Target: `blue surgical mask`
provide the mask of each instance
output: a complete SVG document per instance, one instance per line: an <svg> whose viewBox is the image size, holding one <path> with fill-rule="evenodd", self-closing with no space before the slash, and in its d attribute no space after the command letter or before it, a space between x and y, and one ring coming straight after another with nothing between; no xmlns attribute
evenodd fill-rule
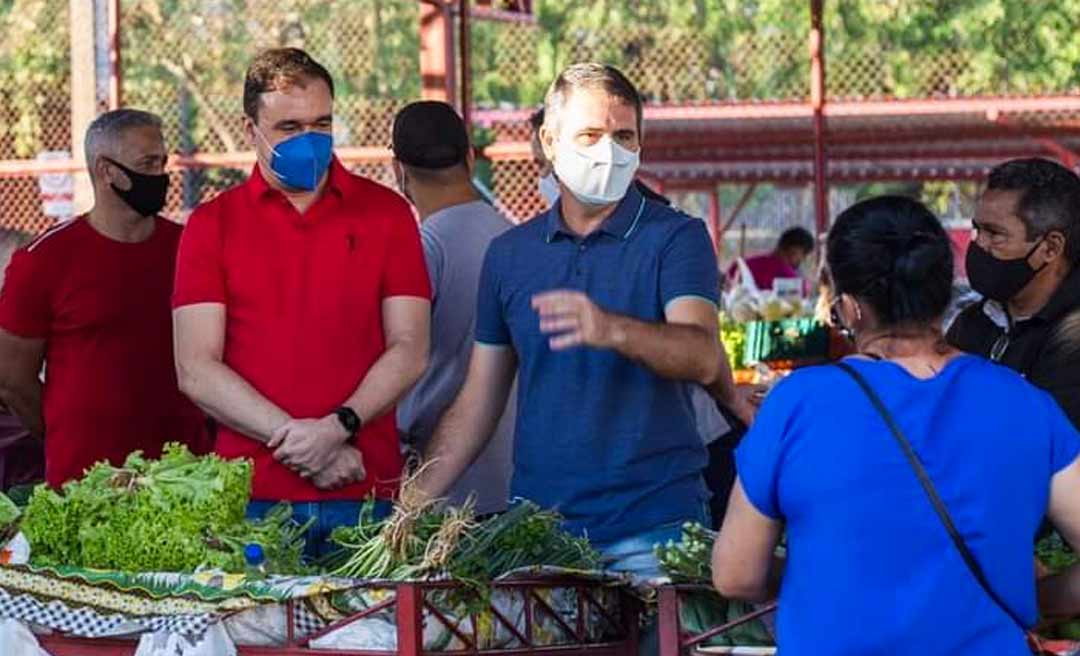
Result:
<svg viewBox="0 0 1080 656"><path fill-rule="evenodd" d="M270 147L272 155L270 167L280 183L291 189L310 191L315 190L327 171L332 157L333 137L328 133L309 131L293 136L273 146L269 142L259 129L254 129Z"/></svg>

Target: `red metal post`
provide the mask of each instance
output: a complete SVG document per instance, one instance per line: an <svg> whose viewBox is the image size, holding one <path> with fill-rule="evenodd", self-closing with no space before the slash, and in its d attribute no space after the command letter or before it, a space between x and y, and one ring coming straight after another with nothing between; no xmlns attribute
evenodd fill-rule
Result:
<svg viewBox="0 0 1080 656"><path fill-rule="evenodd" d="M1072 150L1064 146L1056 140L1051 138L1044 137L1037 139L1038 143L1044 148L1053 156L1059 160L1063 166L1075 171L1080 165L1080 156Z"/></svg>
<svg viewBox="0 0 1080 656"><path fill-rule="evenodd" d="M709 228L712 238L715 255L720 256L721 224L721 201L718 187L712 186L709 193Z"/></svg>
<svg viewBox="0 0 1080 656"><path fill-rule="evenodd" d="M419 585L414 583L399 584L395 589L398 651L396 653L402 656L422 656L424 647L423 642L423 591Z"/></svg>
<svg viewBox="0 0 1080 656"><path fill-rule="evenodd" d="M453 30L452 16L449 4L442 0L425 0L420 7L420 67L422 87L421 95L424 99L441 101L451 103L455 102L455 84Z"/></svg>
<svg viewBox="0 0 1080 656"><path fill-rule="evenodd" d="M826 177L825 124L824 110L826 101L826 84L823 15L823 0L811 0L811 26L809 42L811 65L810 91L813 114L814 140L814 184L816 225L819 234L824 234L828 228L828 189Z"/></svg>
<svg viewBox="0 0 1080 656"><path fill-rule="evenodd" d="M458 54L460 61L460 82L461 98L460 113L467 130L471 133L470 127L472 98L471 79L472 68L471 63L471 38L470 15L470 0L459 0L459 50Z"/></svg>
<svg viewBox="0 0 1080 656"><path fill-rule="evenodd" d="M658 604L659 622L659 656L682 656L679 599L678 591L673 585L660 587Z"/></svg>

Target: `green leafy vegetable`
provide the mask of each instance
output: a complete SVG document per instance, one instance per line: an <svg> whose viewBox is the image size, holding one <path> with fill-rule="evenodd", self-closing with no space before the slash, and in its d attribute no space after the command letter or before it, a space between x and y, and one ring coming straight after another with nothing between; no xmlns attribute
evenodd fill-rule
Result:
<svg viewBox="0 0 1080 656"><path fill-rule="evenodd" d="M20 510L12 500L4 494L0 493L0 529L7 527L14 523L20 517Z"/></svg>
<svg viewBox="0 0 1080 656"><path fill-rule="evenodd" d="M180 444L168 444L159 460L146 460L138 451L130 455L121 468L98 462L82 479L65 484L61 494L45 486L36 487L25 510L22 528L31 545L31 563L40 565L85 567L135 572L161 571L188 572L201 568L218 568L231 572L243 571L242 549L247 542L260 542L268 554L267 569L277 573L294 573L300 570L301 532L291 520L288 505L275 510L267 519L255 523L244 520L250 493L252 470L247 460L224 460L216 456L197 457Z"/></svg>
<svg viewBox="0 0 1080 656"><path fill-rule="evenodd" d="M711 561L711 551L716 538L716 533L696 523L685 523L682 528L682 538L680 542L669 541L666 545L656 545L654 550L662 571L675 583L699 583L711 585L712 580Z"/></svg>
<svg viewBox="0 0 1080 656"><path fill-rule="evenodd" d="M521 502L506 512L481 522L475 522L470 509L426 510L418 514L399 549L392 548L390 534L393 528L390 521L374 522L373 504L365 504L357 526L337 528L330 539L342 548L330 566L333 574L355 578L404 580L433 576L446 576L482 587L492 580L513 570L534 566L548 566L587 570L596 569L600 559L587 540L573 537L561 530L559 515L541 509L531 502Z"/></svg>
<svg viewBox="0 0 1080 656"><path fill-rule="evenodd" d="M747 365L744 360L747 335L747 327L745 323L738 323L721 315L720 338L732 370L744 369Z"/></svg>
<svg viewBox="0 0 1080 656"><path fill-rule="evenodd" d="M1078 556L1055 530L1036 543L1035 553L1037 558L1053 573L1061 572L1077 562Z"/></svg>

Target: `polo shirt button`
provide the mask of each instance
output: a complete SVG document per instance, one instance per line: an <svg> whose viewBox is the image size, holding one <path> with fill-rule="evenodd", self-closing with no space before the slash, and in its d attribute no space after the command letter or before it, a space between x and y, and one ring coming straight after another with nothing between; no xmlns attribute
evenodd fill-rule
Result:
<svg viewBox="0 0 1080 656"><path fill-rule="evenodd" d="M586 245L583 243L579 245L579 250L583 251L586 250Z"/></svg>

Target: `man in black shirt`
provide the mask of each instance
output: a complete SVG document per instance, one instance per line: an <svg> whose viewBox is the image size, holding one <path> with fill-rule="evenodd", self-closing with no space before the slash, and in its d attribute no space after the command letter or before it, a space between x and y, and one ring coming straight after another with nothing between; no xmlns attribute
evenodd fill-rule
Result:
<svg viewBox="0 0 1080 656"><path fill-rule="evenodd" d="M1080 426L1080 267L1080 177L1057 163L1038 158L1009 161L992 170L986 190L979 200L973 222L976 234L967 254L966 265L971 287L985 299L962 312L950 328L947 340L962 350L984 356L1016 370L1034 384L1052 393L1075 425Z"/></svg>

